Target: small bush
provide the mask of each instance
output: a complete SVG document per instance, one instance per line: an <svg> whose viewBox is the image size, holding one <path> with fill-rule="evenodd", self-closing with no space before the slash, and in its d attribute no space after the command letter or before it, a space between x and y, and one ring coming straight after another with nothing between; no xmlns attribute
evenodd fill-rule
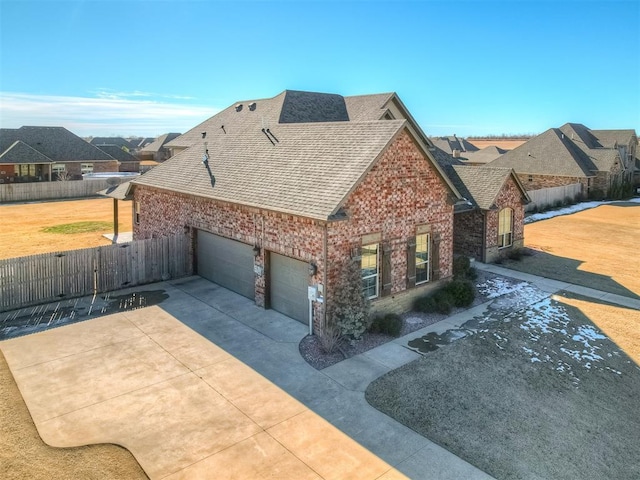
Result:
<svg viewBox="0 0 640 480"><path fill-rule="evenodd" d="M466 307L470 306L475 298L475 292L472 283L468 281L458 281L454 280L443 287L443 291L448 294L454 306L459 307Z"/></svg>
<svg viewBox="0 0 640 480"><path fill-rule="evenodd" d="M553 203L553 208L556 209L561 208L563 205L563 201L561 200L555 200Z"/></svg>
<svg viewBox="0 0 640 480"><path fill-rule="evenodd" d="M575 199L574 198L570 196L566 196L564 199L564 204L567 205L572 205L576 203Z"/></svg>
<svg viewBox="0 0 640 480"><path fill-rule="evenodd" d="M414 303L414 310L425 313L434 313L449 314L453 307L466 307L470 306L475 298L475 291L472 283L467 280L454 280L430 295L416 299Z"/></svg>
<svg viewBox="0 0 640 480"><path fill-rule="evenodd" d="M387 334L397 338L400 335L403 324L402 319L398 314L390 313L383 316L375 317L369 331L372 333L378 333Z"/></svg>

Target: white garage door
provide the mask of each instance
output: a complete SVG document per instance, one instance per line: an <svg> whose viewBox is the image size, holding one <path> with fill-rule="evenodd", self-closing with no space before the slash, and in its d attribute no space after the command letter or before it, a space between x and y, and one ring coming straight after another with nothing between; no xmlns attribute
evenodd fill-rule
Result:
<svg viewBox="0 0 640 480"><path fill-rule="evenodd" d="M304 262L274 253L270 253L270 307L280 312L305 324L308 324L308 264Z"/></svg>
<svg viewBox="0 0 640 480"><path fill-rule="evenodd" d="M199 230L197 236L197 269L199 275L248 298L254 299L255 295L254 255L252 246Z"/></svg>

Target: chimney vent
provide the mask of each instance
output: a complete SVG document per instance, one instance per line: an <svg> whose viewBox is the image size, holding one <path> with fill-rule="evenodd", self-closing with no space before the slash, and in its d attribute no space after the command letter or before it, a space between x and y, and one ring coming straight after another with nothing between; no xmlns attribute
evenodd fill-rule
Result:
<svg viewBox="0 0 640 480"><path fill-rule="evenodd" d="M242 110L243 106L243 104L237 104L235 107L236 112L240 112Z"/></svg>
<svg viewBox="0 0 640 480"><path fill-rule="evenodd" d="M460 151L457 149L453 149L452 154L453 157L456 158L460 158Z"/></svg>
<svg viewBox="0 0 640 480"><path fill-rule="evenodd" d="M249 109L250 111L254 111L256 108L256 102L251 102L253 103L249 104Z"/></svg>

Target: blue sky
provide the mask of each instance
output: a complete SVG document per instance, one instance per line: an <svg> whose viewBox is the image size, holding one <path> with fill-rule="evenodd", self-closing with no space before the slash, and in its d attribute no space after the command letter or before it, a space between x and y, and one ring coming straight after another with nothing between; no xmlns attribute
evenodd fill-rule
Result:
<svg viewBox="0 0 640 480"><path fill-rule="evenodd" d="M640 1L541 0L537 1L311 1L117 1L0 0L0 127L16 128L22 125L61 125L81 136L126 135L154 136L169 132L183 132L238 100L271 97L286 89L317 91L352 95L396 91L427 135L470 135L538 133L571 121L596 129L634 128L640 133Z"/></svg>

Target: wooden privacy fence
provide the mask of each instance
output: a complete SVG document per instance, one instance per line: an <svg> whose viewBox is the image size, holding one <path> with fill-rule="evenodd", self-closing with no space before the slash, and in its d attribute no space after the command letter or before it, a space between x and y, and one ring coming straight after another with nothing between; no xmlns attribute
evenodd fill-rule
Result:
<svg viewBox="0 0 640 480"><path fill-rule="evenodd" d="M192 274L192 265L190 257L190 236L183 234L174 236L140 240L122 244L36 255L0 260L0 312L65 299L106 292L148 283L186 276Z"/></svg>
<svg viewBox="0 0 640 480"><path fill-rule="evenodd" d="M70 198L79 198L96 196L98 191L103 190L111 186L107 178L98 180L57 181L49 182L18 183L8 184L0 184L0 203L29 201L48 200Z"/></svg>
<svg viewBox="0 0 640 480"><path fill-rule="evenodd" d="M561 202L564 204L566 199L576 200L582 192L582 185L579 183L555 187L553 187L530 191L527 192L532 201L524 207L526 212L532 211L537 208L541 209L548 206L553 206L557 202Z"/></svg>

